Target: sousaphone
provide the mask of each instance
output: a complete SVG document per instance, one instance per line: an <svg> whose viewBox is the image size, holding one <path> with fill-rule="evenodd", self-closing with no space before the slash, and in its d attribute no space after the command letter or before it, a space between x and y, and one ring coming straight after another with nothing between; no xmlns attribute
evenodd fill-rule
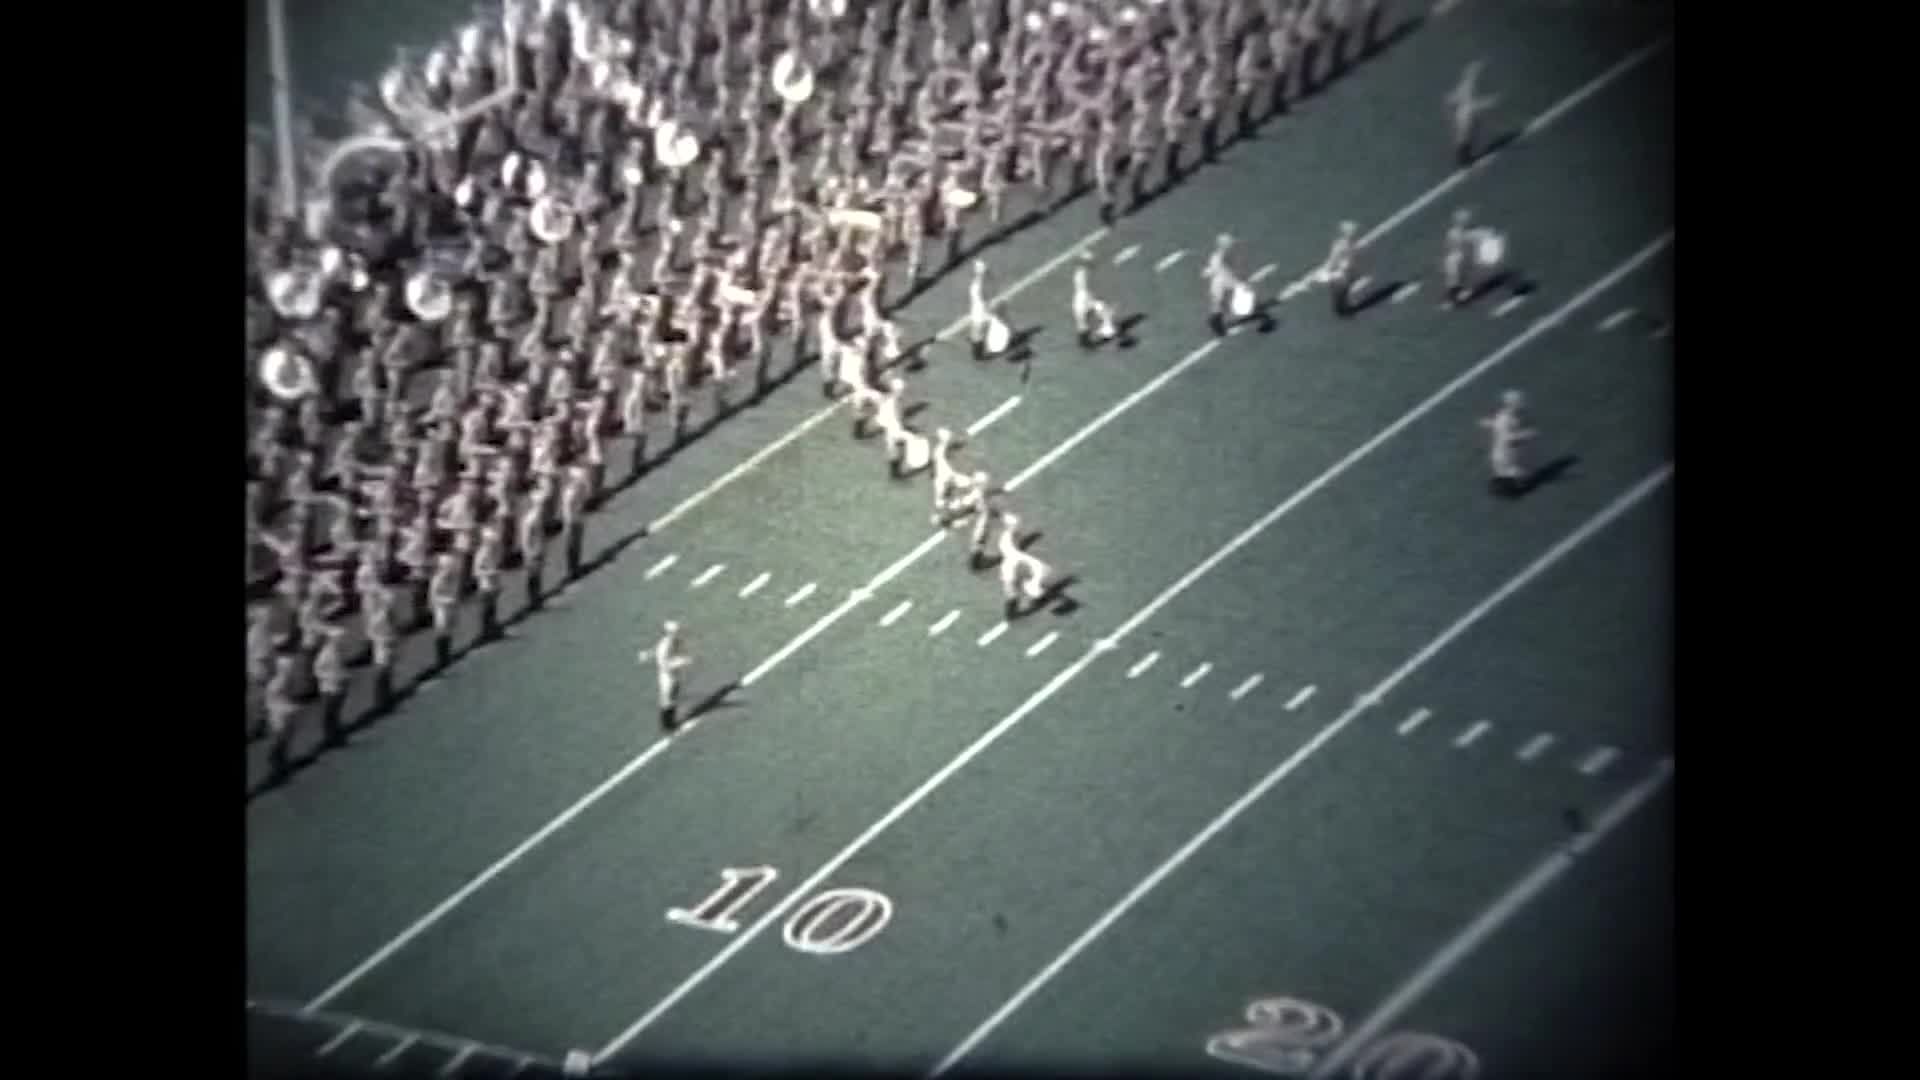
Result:
<svg viewBox="0 0 1920 1080"><path fill-rule="evenodd" d="M795 105L802 104L811 98L815 89L815 71L795 50L789 49L782 52L774 61L771 77L775 92L784 100Z"/></svg>
<svg viewBox="0 0 1920 1080"><path fill-rule="evenodd" d="M430 267L424 267L409 275L405 283L404 292L405 303L414 316L424 323L436 323L443 320L452 312L452 289L443 276Z"/></svg>
<svg viewBox="0 0 1920 1080"><path fill-rule="evenodd" d="M312 318L320 308L325 279L314 267L294 266L270 274L265 282L268 299L277 312L288 319L301 320Z"/></svg>
<svg viewBox="0 0 1920 1080"><path fill-rule="evenodd" d="M535 201L529 215L529 227L534 236L546 244L558 244L566 240L576 226L578 215L573 207L553 193L546 193Z"/></svg>
<svg viewBox="0 0 1920 1080"><path fill-rule="evenodd" d="M281 401L296 402L317 392L320 386L311 361L284 345L275 345L262 354L257 364L256 373L263 387Z"/></svg>
<svg viewBox="0 0 1920 1080"><path fill-rule="evenodd" d="M654 129L654 149L657 160L664 166L670 169L682 168L694 162L700 154L700 144L697 137L683 129L677 121L667 120Z"/></svg>

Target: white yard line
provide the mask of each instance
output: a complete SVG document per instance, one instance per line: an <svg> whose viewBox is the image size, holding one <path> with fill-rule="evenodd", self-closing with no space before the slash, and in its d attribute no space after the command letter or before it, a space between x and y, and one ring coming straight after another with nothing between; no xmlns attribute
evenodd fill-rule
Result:
<svg viewBox="0 0 1920 1080"><path fill-rule="evenodd" d="M322 1008L408 944L554 833L558 831L666 749L670 741L662 739L652 744L595 787L454 892L313 999L307 1009ZM699 722L696 718L682 729L687 730Z"/></svg>
<svg viewBox="0 0 1920 1080"><path fill-rule="evenodd" d="M1230 701L1238 701L1248 694L1262 682L1264 678L1263 674L1257 673L1250 676L1232 690L1229 695Z"/></svg>
<svg viewBox="0 0 1920 1080"><path fill-rule="evenodd" d="M343 1044L361 1029L362 1025L360 1021L353 1021L343 1028L333 1037L315 1051L315 1056L326 1056Z"/></svg>
<svg viewBox="0 0 1920 1080"><path fill-rule="evenodd" d="M1189 689L1207 675L1212 670L1212 664L1208 662L1203 662L1179 682L1180 688Z"/></svg>
<svg viewBox="0 0 1920 1080"><path fill-rule="evenodd" d="M1594 823L1592 829L1565 847L1554 850L1434 955L1326 1056L1310 1074L1311 1080L1321 1080L1336 1075L1358 1051L1407 1011L1413 1004L1544 889L1574 865L1581 856L1632 815L1667 783L1675 770L1671 758L1663 759L1651 774L1609 806Z"/></svg>
<svg viewBox="0 0 1920 1080"><path fill-rule="evenodd" d="M1121 265L1130 260L1138 254L1141 249L1141 244L1133 244L1120 251L1115 257L1113 261L1114 265Z"/></svg>
<svg viewBox="0 0 1920 1080"><path fill-rule="evenodd" d="M1059 637L1059 631L1050 631L1026 650L1025 655L1030 658L1038 655L1053 644Z"/></svg>
<svg viewBox="0 0 1920 1080"><path fill-rule="evenodd" d="M1010 623L1002 621L982 634L977 640L977 645L983 647L989 645L1005 633L1010 628Z"/></svg>
<svg viewBox="0 0 1920 1080"><path fill-rule="evenodd" d="M473 1044L465 1045L438 1070L437 1075L442 1076L449 1076L456 1072L475 1051L477 1047Z"/></svg>
<svg viewBox="0 0 1920 1080"><path fill-rule="evenodd" d="M1278 263L1269 263L1259 268L1247 279L1249 284L1258 284L1278 269Z"/></svg>
<svg viewBox="0 0 1920 1080"><path fill-rule="evenodd" d="M375 1061L374 1068L383 1068L394 1059L403 1053L418 1041L418 1035L409 1035L398 1042Z"/></svg>
<svg viewBox="0 0 1920 1080"><path fill-rule="evenodd" d="M1421 291L1423 283L1419 281L1414 281L1397 288L1391 299L1391 303L1398 304L1411 298Z"/></svg>
<svg viewBox="0 0 1920 1080"><path fill-rule="evenodd" d="M1409 735L1431 716L1431 710L1423 707L1417 710L1398 726L1397 733L1402 736Z"/></svg>
<svg viewBox="0 0 1920 1080"><path fill-rule="evenodd" d="M522 1054L521 1050L486 1043L443 1032L398 1026L362 1017L323 1011L314 1007L275 1002L248 1001L248 1009L270 1016L309 1023L327 1024L341 1029L330 1042L316 1052L316 1056L325 1056L354 1034L362 1034L394 1041L397 1045L387 1051L381 1062L389 1061L400 1052L415 1045L427 1046L451 1055L451 1059L440 1067L438 1075L449 1075L476 1053L505 1061ZM542 1060L532 1055L526 1055L526 1061Z"/></svg>
<svg viewBox="0 0 1920 1080"><path fill-rule="evenodd" d="M1523 761L1532 761L1547 749L1555 741L1555 737L1548 733L1540 733L1529 740L1516 754L1517 759Z"/></svg>
<svg viewBox="0 0 1920 1080"><path fill-rule="evenodd" d="M1128 679L1136 678L1154 665L1161 654L1157 651L1153 651L1134 664L1125 674Z"/></svg>
<svg viewBox="0 0 1920 1080"><path fill-rule="evenodd" d="M1516 295L1511 297L1493 309L1492 315L1496 318L1502 318L1525 303L1525 296Z"/></svg>
<svg viewBox="0 0 1920 1080"><path fill-rule="evenodd" d="M1598 325L1597 329L1601 332L1610 332L1633 317L1635 309L1631 307L1627 307L1611 314Z"/></svg>
<svg viewBox="0 0 1920 1080"><path fill-rule="evenodd" d="M1538 320L1505 347L1485 359L1347 456L1274 510L1253 528L1216 554L1221 560L1297 504L1343 473L1355 463L1456 392L1476 379L1484 372L1504 361L1507 356L1562 320L1572 311L1662 249L1672 240L1671 229L1647 248L1584 292L1574 297L1554 313ZM669 743L665 738L646 749L559 817L545 826L507 856L483 873L484 878L496 874L583 809L640 768ZM1088 428L1083 429L1015 479L1019 482L1029 478L1088 434L1092 428L1102 425L1172 377L1183 365L1195 362L1217 345L1220 339L1215 339L1191 354L1185 361L1164 373L1099 418ZM471 892L464 886L450 901L444 901L425 917L356 968L315 1001L317 1005L342 992L388 956L406 940L410 940ZM820 619L741 679L743 687L758 679L843 616L862 599L856 593ZM937 546L945 536L945 530L940 530L876 577L868 588L876 588L889 581ZM1016 283L1013 291L1024 287L1074 256L1087 245L1096 242L1109 231L1101 227ZM1383 234L1450 187L1456 181L1451 177L1433 188L1368 234L1369 239ZM1190 584L1182 580L1162 599L1142 612L1139 618L1149 617L1164 602ZM632 1031L636 1034L655 1015L679 999L675 996L656 1010L642 1017ZM954 321L941 336L949 336L966 325L966 317ZM840 406L835 402L816 415L816 421L832 414ZM1592 93L1588 87L1574 93L1575 99ZM619 1046L632 1037L628 1034L615 1041ZM1202 564L1201 574L1211 569L1211 563ZM1565 112L1564 101L1557 111ZM1067 669L1077 673L1078 666ZM1590 83L1589 88L1597 88L1595 83ZM1009 482L1008 489L1017 485ZM802 592L812 591L810 586ZM789 599L789 606L796 601ZM1625 71L1617 64L1616 69Z"/></svg>
<svg viewBox="0 0 1920 1080"><path fill-rule="evenodd" d="M1288 711L1294 711L1304 705L1316 692L1316 686L1309 685L1297 692L1283 707Z"/></svg>
<svg viewBox="0 0 1920 1080"><path fill-rule="evenodd" d="M691 587L695 589L702 588L714 578L724 571L726 564L718 563L712 565L698 576L691 583Z"/></svg>
<svg viewBox="0 0 1920 1080"><path fill-rule="evenodd" d="M657 562L645 572L644 579L651 580L674 565L678 560L678 554L669 554Z"/></svg>
<svg viewBox="0 0 1920 1080"><path fill-rule="evenodd" d="M879 622L880 627L889 627L914 606L911 600L903 600L883 616Z"/></svg>
<svg viewBox="0 0 1920 1080"><path fill-rule="evenodd" d="M744 599L750 597L767 584L771 576L770 572L762 572L738 593L739 597Z"/></svg>
<svg viewBox="0 0 1920 1080"><path fill-rule="evenodd" d="M1611 747L1601 747L1585 759L1579 766L1579 770L1583 775L1594 776L1603 771L1619 757L1619 751Z"/></svg>
<svg viewBox="0 0 1920 1080"><path fill-rule="evenodd" d="M1021 472L1008 480L1004 487L1010 491L1024 484L1083 441L1139 402L1158 390L1209 354L1221 344L1222 339L1214 338L1196 348L1180 360L1131 393L1057 445Z"/></svg>
<svg viewBox="0 0 1920 1080"><path fill-rule="evenodd" d="M1181 249L1164 256L1155 263L1154 269L1156 273L1164 271L1184 258L1187 254L1186 249Z"/></svg>
<svg viewBox="0 0 1920 1080"><path fill-rule="evenodd" d="M802 602L816 590L816 583L809 582L787 598L784 602L783 606L790 608Z"/></svg>
<svg viewBox="0 0 1920 1080"><path fill-rule="evenodd" d="M953 609L928 628L928 637L938 636L950 627L953 623L959 619L961 613L959 609Z"/></svg>
<svg viewBox="0 0 1920 1080"><path fill-rule="evenodd" d="M1355 719L1423 666L1500 604L1665 482L1673 469L1666 464L1618 498L1488 596L1396 669L1225 809L1141 881L959 1043L928 1075L938 1077L959 1062L1153 889ZM741 945L737 938L729 948Z"/></svg>
<svg viewBox="0 0 1920 1080"><path fill-rule="evenodd" d="M969 436L976 436L1019 404L1022 399L1022 395L1015 395L1010 398L968 426L965 430L965 434Z"/></svg>
<svg viewBox="0 0 1920 1080"><path fill-rule="evenodd" d="M1466 748L1479 739L1491 729L1491 724L1483 720L1476 722L1456 737L1453 743L1455 748Z"/></svg>

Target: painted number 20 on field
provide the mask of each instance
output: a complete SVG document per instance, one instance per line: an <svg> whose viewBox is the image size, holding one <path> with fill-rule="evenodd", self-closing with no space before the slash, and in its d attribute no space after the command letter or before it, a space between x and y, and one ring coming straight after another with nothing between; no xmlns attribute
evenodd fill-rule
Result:
<svg viewBox="0 0 1920 1080"><path fill-rule="evenodd" d="M893 904L887 896L871 889L853 887L829 889L814 896L791 913L782 928L786 945L800 952L822 956L850 952L876 937L891 919ZM680 924L724 934L736 933L740 925L735 917L779 876L772 866L721 869L721 885L695 906L669 909L667 919Z"/></svg>

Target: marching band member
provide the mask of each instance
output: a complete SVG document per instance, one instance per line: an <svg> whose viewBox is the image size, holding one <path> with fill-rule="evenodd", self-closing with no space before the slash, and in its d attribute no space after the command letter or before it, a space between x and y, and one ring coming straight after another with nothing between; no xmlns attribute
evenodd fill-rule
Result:
<svg viewBox="0 0 1920 1080"><path fill-rule="evenodd" d="M290 746L296 730L295 721L299 711L296 690L298 675L298 659L293 655L282 654L275 657L273 671L266 684L263 695L267 730L273 739L269 753L270 773L276 779L284 777L290 765Z"/></svg>
<svg viewBox="0 0 1920 1080"><path fill-rule="evenodd" d="M1476 158L1475 144L1480 114L1492 108L1498 101L1498 95L1479 96L1477 92L1477 84L1485 62L1476 60L1467 65L1460 80L1444 99L1451 110L1452 128L1456 162L1461 169L1471 166Z"/></svg>
<svg viewBox="0 0 1920 1080"><path fill-rule="evenodd" d="M381 585L363 596L362 631L369 644L369 660L375 670L374 696L376 709L384 709L390 705L394 692L393 671L398 634L395 630L392 615L394 601L392 591Z"/></svg>
<svg viewBox="0 0 1920 1080"><path fill-rule="evenodd" d="M1343 318L1351 314L1352 263L1356 245L1355 236L1357 225L1354 221L1342 221L1327 258L1317 276L1328 287L1335 315Z"/></svg>
<svg viewBox="0 0 1920 1080"><path fill-rule="evenodd" d="M985 280L987 269L985 260L975 259L972 265L972 274L968 289L968 333L975 360L987 359L987 338L994 317L985 297Z"/></svg>
<svg viewBox="0 0 1920 1080"><path fill-rule="evenodd" d="M546 556L547 508L552 495L552 482L546 474L540 474L535 477L527 498L521 508L517 528L517 541L523 565L527 572L526 585L528 608L539 609L543 603L542 580Z"/></svg>
<svg viewBox="0 0 1920 1080"><path fill-rule="evenodd" d="M428 587L428 598L435 638L436 665L444 667L451 661L454 612L461 595L462 585L463 560L452 552L442 552L437 557Z"/></svg>
<svg viewBox="0 0 1920 1080"><path fill-rule="evenodd" d="M888 453L890 475L897 479L906 476L903 466L912 434L906 426L902 412L902 401L905 385L904 379L896 374L886 378L882 388L873 399L873 416L884 437Z"/></svg>
<svg viewBox="0 0 1920 1080"><path fill-rule="evenodd" d="M321 714L326 743L336 745L345 739L342 722L348 683L348 675L344 655L344 627L332 624L324 624L318 628L320 643L313 660L313 670L316 687L322 705Z"/></svg>
<svg viewBox="0 0 1920 1080"><path fill-rule="evenodd" d="M1496 494L1510 496L1520 494L1525 482L1525 469L1520 465L1519 445L1535 438L1538 433L1525 426L1520 411L1525 401L1519 390L1508 390L1503 393L1500 407L1494 414L1479 421L1481 427L1489 431L1489 462L1492 488Z"/></svg>
<svg viewBox="0 0 1920 1080"><path fill-rule="evenodd" d="M1201 277L1207 282L1209 297L1209 325L1216 336L1225 335L1228 323L1228 303L1239 278L1227 263L1227 255L1234 241L1232 234L1222 233L1216 237L1216 246L1201 269Z"/></svg>
<svg viewBox="0 0 1920 1080"><path fill-rule="evenodd" d="M1045 562L1021 549L1018 539L1019 517L1009 510L1001 515L1001 529L998 540L999 564L999 575L1004 597L1006 618L1012 619L1021 616L1020 600L1023 595L1030 600L1039 600L1045 596L1044 582L1051 571Z"/></svg>
<svg viewBox="0 0 1920 1080"><path fill-rule="evenodd" d="M951 510L955 499L968 482L968 478L952 466L950 456L954 437L952 431L944 426L936 430L931 456L932 472L933 506L932 520L935 525L945 527L946 513Z"/></svg>
<svg viewBox="0 0 1920 1080"><path fill-rule="evenodd" d="M1471 248L1475 230L1469 226L1470 213L1465 207L1456 210L1446 234L1442 266L1444 289L1443 306L1456 306L1466 302L1472 291L1471 273L1473 265Z"/></svg>
<svg viewBox="0 0 1920 1080"><path fill-rule="evenodd" d="M1093 295L1088 282L1089 273L1094 257L1091 251L1082 250L1073 274L1073 292L1071 310L1080 343L1083 348L1091 348L1111 340L1117 335L1110 306Z"/></svg>
<svg viewBox="0 0 1920 1080"><path fill-rule="evenodd" d="M592 488L592 470L586 463L577 462L567 465L562 476L559 506L559 514L565 535L566 571L569 578L577 577L581 573L584 536L584 516Z"/></svg>
<svg viewBox="0 0 1920 1080"><path fill-rule="evenodd" d="M679 623L668 620L663 626L663 634L653 648L651 654L658 682L658 701L660 720L663 731L670 736L679 728L678 707L685 676L680 673L693 663L686 653ZM642 653L643 662L647 654Z"/></svg>

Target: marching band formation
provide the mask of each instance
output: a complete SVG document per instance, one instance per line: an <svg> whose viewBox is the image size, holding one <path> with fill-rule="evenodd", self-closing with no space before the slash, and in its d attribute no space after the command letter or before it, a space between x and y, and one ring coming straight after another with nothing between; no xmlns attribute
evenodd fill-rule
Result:
<svg viewBox="0 0 1920 1080"><path fill-rule="evenodd" d="M526 606L540 607L555 539L568 577L582 572L584 518L687 435L699 395L710 422L726 415L749 379L759 393L775 381L776 338L790 339L789 371L817 357L826 393L844 398L858 433L877 428L896 477L930 469L935 523L970 522L973 568L997 563L1010 618L1047 599L1052 569L1019 546L1018 521L985 471L955 466L953 432L918 433L906 423L902 335L887 313L963 257L967 232L1002 222L1015 195L1042 207L1090 188L1108 219L1146 198L1156 161L1165 183L1179 178L1188 139L1213 156L1230 121L1244 131L1358 57L1379 38L1384 0L691 0L685 3L508 1L417 62L401 61L349 107L353 136L302 147L307 197L286 207L258 169L249 177L248 738L270 737L276 773L302 717L317 716L330 742L343 737L351 670L369 667L376 710L392 701L402 636L431 628L437 663L452 659L462 605L472 600L482 640L500 635L506 571L524 570ZM1257 309L1251 287L1227 267L1232 238L1222 235L1204 270L1216 333ZM967 329L977 358L1005 354L1013 334L988 299L986 263L972 262ZM1122 337L1112 306L1094 295L1086 256L1075 270L1071 317L1086 348ZM674 727L685 653L677 625L641 657L659 667L663 724ZM1458 220L1449 238L1448 291L1463 296L1483 233ZM1475 140L1477 66L1450 97L1463 161ZM1343 223L1323 277L1344 312L1355 226ZM620 438L629 442L624 479L608 468Z"/></svg>

